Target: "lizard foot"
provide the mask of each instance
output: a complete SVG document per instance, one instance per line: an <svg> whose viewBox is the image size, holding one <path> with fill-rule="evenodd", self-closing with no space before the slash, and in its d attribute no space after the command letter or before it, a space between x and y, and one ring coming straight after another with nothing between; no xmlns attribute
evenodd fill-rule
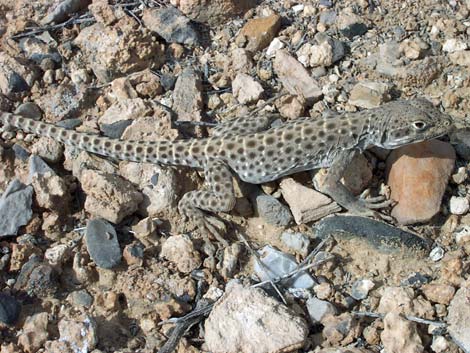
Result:
<svg viewBox="0 0 470 353"><path fill-rule="evenodd" d="M227 241L222 236L227 231L225 223L216 217L209 214L203 211L196 209L192 209L191 212L183 212L184 219L191 219L195 223L197 228L205 235L208 233L212 236L218 241L225 247L229 245Z"/></svg>
<svg viewBox="0 0 470 353"><path fill-rule="evenodd" d="M365 197L369 194L365 191L359 196L359 200L366 208L371 209L379 209L388 207L393 205L397 202L395 201L386 199L386 197L382 195L375 197Z"/></svg>

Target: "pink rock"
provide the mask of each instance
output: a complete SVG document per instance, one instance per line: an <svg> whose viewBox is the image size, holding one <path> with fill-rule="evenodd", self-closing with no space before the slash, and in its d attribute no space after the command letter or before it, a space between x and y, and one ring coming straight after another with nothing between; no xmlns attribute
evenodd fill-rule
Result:
<svg viewBox="0 0 470 353"><path fill-rule="evenodd" d="M391 198L399 203L393 209L391 215L401 224L410 224L427 221L439 212L442 198L448 181L453 169L455 160L455 152L452 146L448 143L437 140L432 140L405 146L393 151L387 159L387 183L391 189Z"/></svg>

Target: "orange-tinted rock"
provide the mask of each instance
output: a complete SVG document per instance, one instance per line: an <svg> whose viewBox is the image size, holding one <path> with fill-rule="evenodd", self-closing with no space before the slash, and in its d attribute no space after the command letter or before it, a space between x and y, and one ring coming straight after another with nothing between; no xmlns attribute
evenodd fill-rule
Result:
<svg viewBox="0 0 470 353"><path fill-rule="evenodd" d="M278 32L281 26L281 17L276 14L271 15L271 16L253 19L250 20L245 24L240 33L240 35L247 37L248 43L246 49L252 52L256 52L263 49L269 45L274 38Z"/></svg>
<svg viewBox="0 0 470 353"><path fill-rule="evenodd" d="M439 212L442 198L448 181L453 169L455 160L455 152L452 146L448 143L437 140L433 140L405 146L393 151L387 159L388 183L391 189L391 198L399 203L392 209L392 216L401 224L410 224L427 221Z"/></svg>

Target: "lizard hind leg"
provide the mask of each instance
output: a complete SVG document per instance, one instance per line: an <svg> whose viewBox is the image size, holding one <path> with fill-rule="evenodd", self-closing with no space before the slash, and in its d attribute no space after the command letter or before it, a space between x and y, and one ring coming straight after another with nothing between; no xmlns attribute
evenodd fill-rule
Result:
<svg viewBox="0 0 470 353"><path fill-rule="evenodd" d="M204 232L209 233L225 246L229 245L222 235L225 231L225 224L215 216L210 214L213 212L228 212L235 206L235 197L231 172L228 166L223 161L213 161L207 163L205 169L205 190L192 191L185 194L181 199L178 206L180 214L194 221L199 229Z"/></svg>

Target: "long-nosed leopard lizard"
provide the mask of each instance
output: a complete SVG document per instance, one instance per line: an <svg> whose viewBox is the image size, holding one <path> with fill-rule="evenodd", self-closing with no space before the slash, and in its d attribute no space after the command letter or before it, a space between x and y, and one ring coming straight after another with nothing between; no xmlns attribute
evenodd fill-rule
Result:
<svg viewBox="0 0 470 353"><path fill-rule="evenodd" d="M193 218L198 224L220 239L219 230L224 224L208 212L228 212L234 207L235 199L231 175L235 175L245 182L257 184L268 182L298 172L323 167L330 167L321 191L329 195L339 204L353 213L366 216L377 215L374 210L390 203L381 197L366 199L356 198L340 181L344 171L355 155L372 146L392 149L408 144L439 137L449 132L453 125L451 118L423 99L393 101L373 109L352 113L344 113L328 119L297 119L269 129L266 118L234 119L214 129L213 136L208 138L173 141L132 141L116 140L91 134L77 132L10 113L0 113L0 122L37 135L46 136L90 152L123 160L200 168L204 170L206 189L186 193L179 202L179 211L185 216Z"/></svg>

